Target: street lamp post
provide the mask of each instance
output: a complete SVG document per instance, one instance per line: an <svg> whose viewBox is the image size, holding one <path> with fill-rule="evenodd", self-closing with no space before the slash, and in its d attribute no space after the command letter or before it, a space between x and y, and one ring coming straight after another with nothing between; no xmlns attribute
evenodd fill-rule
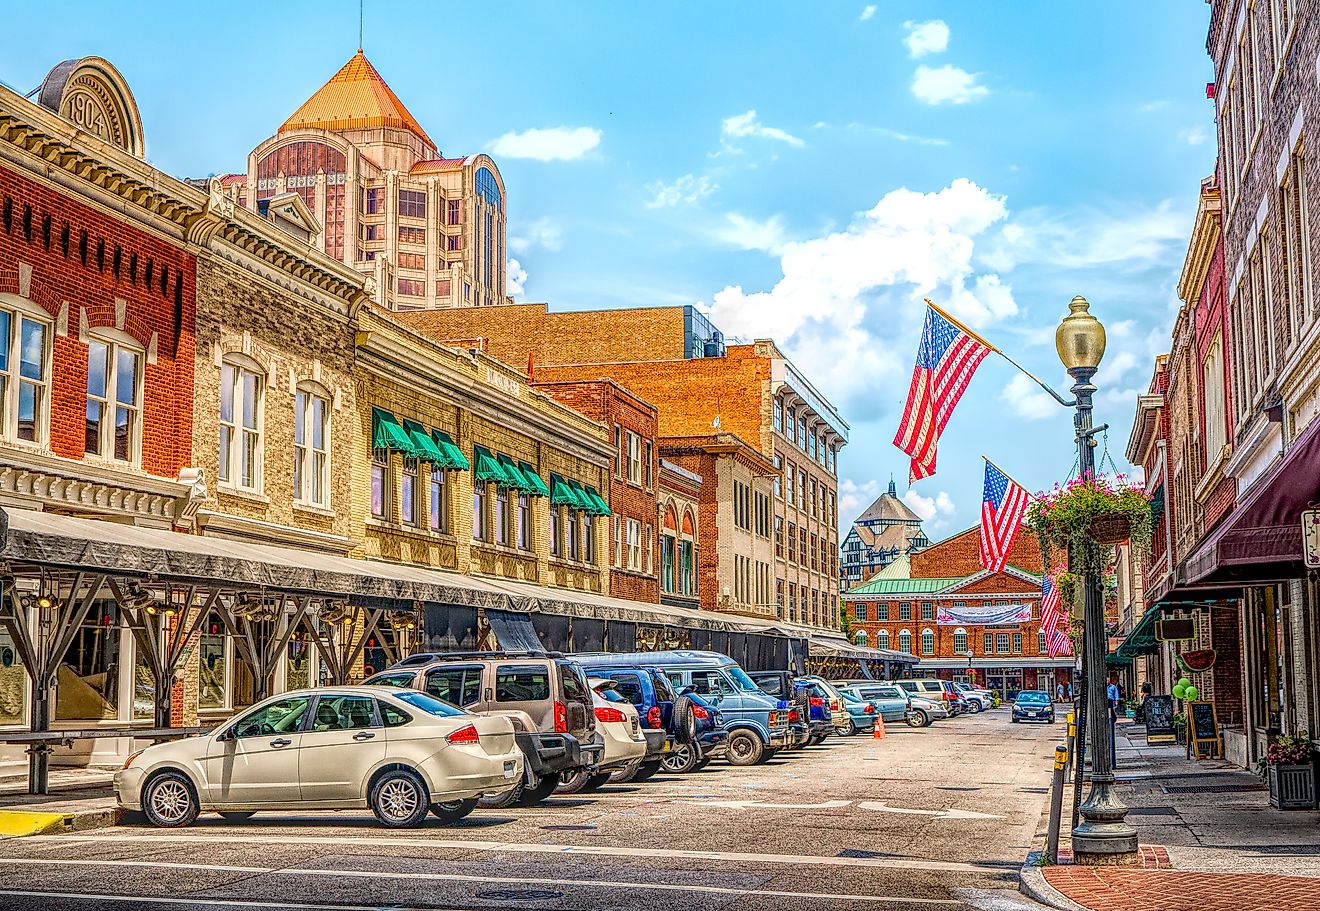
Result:
<svg viewBox="0 0 1320 911"><path fill-rule="evenodd" d="M1137 831L1126 823L1127 808L1113 790L1112 734L1107 717L1106 683L1103 671L1107 649L1101 581L1097 569L1086 560L1080 580L1084 596L1083 661L1087 703L1086 724L1090 742L1092 788L1080 808L1081 821L1072 831L1073 854L1080 862L1103 863L1122 862L1138 851ZM1091 381L1104 355L1106 338L1103 326L1089 311L1089 303L1079 295L1069 303L1070 311L1056 330L1056 348L1065 368L1074 381L1075 413L1074 419L1081 477L1085 478L1095 473L1094 434L1105 427L1092 427L1092 401L1096 388Z"/></svg>

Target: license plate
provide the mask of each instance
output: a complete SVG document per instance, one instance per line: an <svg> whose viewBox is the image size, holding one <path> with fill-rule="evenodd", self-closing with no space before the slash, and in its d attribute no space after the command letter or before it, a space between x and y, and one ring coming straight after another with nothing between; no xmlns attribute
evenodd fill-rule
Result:
<svg viewBox="0 0 1320 911"><path fill-rule="evenodd" d="M505 761L503 764L503 774L506 779L513 779L516 775L516 761Z"/></svg>
<svg viewBox="0 0 1320 911"><path fill-rule="evenodd" d="M663 751L671 751L673 747L673 741L666 739L663 745Z"/></svg>

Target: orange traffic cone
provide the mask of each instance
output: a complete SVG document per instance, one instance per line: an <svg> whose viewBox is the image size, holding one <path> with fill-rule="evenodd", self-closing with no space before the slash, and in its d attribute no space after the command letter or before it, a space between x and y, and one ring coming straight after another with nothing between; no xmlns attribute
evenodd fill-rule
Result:
<svg viewBox="0 0 1320 911"><path fill-rule="evenodd" d="M882 714L877 713L875 725L873 733L873 739L879 740L884 738L886 735Z"/></svg>

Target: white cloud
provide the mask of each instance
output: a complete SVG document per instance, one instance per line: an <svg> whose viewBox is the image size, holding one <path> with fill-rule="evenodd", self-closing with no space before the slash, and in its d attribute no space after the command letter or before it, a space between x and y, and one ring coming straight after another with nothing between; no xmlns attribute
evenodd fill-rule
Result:
<svg viewBox="0 0 1320 911"><path fill-rule="evenodd" d="M696 176L690 173L677 178L673 183L667 184L660 182L653 183L648 188L655 196L645 203L648 208L660 208L694 204L718 190L718 185L707 175Z"/></svg>
<svg viewBox="0 0 1320 911"><path fill-rule="evenodd" d="M495 139L491 145L493 154L498 157L530 159L544 161L580 159L599 145L602 138L602 131L588 127L577 127L560 126L551 128L534 128L519 132L509 132Z"/></svg>
<svg viewBox="0 0 1320 911"><path fill-rule="evenodd" d="M849 523L877 498L883 489L880 481L872 479L859 484L850 478L839 479L837 492L838 502L838 514L845 525Z"/></svg>
<svg viewBox="0 0 1320 911"><path fill-rule="evenodd" d="M1172 247L1185 247L1191 219L1186 213L1175 208L1172 200L1164 200L1155 206L1127 205L1105 209L1089 207L1062 212L1037 208L1023 211L1001 233L999 241L986 250L986 262L1001 271L1012 268L1018 262L1043 262L1057 270L1116 265L1126 269L1141 268L1168 261Z"/></svg>
<svg viewBox="0 0 1320 911"><path fill-rule="evenodd" d="M1034 382L1022 373L1016 373L1008 384L1004 386L1000 393L1000 398L1009 405L1016 415L1027 420L1035 421L1044 420L1064 413L1064 409Z"/></svg>
<svg viewBox="0 0 1320 911"><path fill-rule="evenodd" d="M562 230L558 224L548 217L542 217L525 225L520 225L516 233L509 234L508 247L516 253L524 254L537 247L552 251L560 251L562 244Z"/></svg>
<svg viewBox="0 0 1320 911"><path fill-rule="evenodd" d="M909 489L901 497L902 501L919 517L923 520L923 531L929 536L936 537L948 527L950 520L956 513L956 506L947 491L938 491L934 497L923 496L913 489Z"/></svg>
<svg viewBox="0 0 1320 911"><path fill-rule="evenodd" d="M781 217L777 214L765 220L758 220L736 213L728 213L725 218L725 224L715 230L715 235L723 243L744 250L756 250L776 254L782 251L787 241L786 233Z"/></svg>
<svg viewBox="0 0 1320 911"><path fill-rule="evenodd" d="M506 287L508 294L519 299L525 295L525 286L528 275L517 259L509 259L507 265Z"/></svg>
<svg viewBox="0 0 1320 911"><path fill-rule="evenodd" d="M977 82L977 76L953 65L947 64L938 68L921 65L917 67L911 87L913 95L919 100L931 105L948 104L965 104L979 100L989 95L989 90Z"/></svg>
<svg viewBox="0 0 1320 911"><path fill-rule="evenodd" d="M888 193L844 230L804 241L784 241L761 223L759 234L748 219L742 236L746 247L756 238L769 238L756 248L773 249L778 241L782 278L769 291L748 291L732 285L715 294L710 307L714 323L731 336L776 339L805 371L854 420L900 408L923 311L922 296L934 297L975 327L1012 316L1018 312L1009 286L993 273L977 274L973 264L975 246L994 225L1007 217L1005 201L962 177L938 192L922 193L904 188Z"/></svg>
<svg viewBox="0 0 1320 911"><path fill-rule="evenodd" d="M1208 138L1208 133L1204 126L1199 125L1197 126L1179 131L1178 136L1179 140L1193 146L1203 145Z"/></svg>
<svg viewBox="0 0 1320 911"><path fill-rule="evenodd" d="M726 118L722 121L722 133L725 137L734 138L756 137L783 142L795 147L801 147L806 143L801 139L780 128L766 126L759 121L756 110L752 109L744 113Z"/></svg>
<svg viewBox="0 0 1320 911"><path fill-rule="evenodd" d="M917 58L930 54L944 52L947 48L950 35L949 27L942 19L923 22L905 21L904 26L907 32L904 42L908 49L910 57Z"/></svg>
<svg viewBox="0 0 1320 911"><path fill-rule="evenodd" d="M868 21L874 16L877 11L877 6L874 4L869 4L864 6L859 17L859 21Z"/></svg>
<svg viewBox="0 0 1320 911"><path fill-rule="evenodd" d="M1167 108L1171 102L1164 100L1154 100L1140 105L1138 110L1143 113L1150 113Z"/></svg>

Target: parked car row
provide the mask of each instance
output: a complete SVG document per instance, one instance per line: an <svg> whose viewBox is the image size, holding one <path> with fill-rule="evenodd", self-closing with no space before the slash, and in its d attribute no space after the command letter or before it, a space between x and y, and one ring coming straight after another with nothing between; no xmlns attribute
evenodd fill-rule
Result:
<svg viewBox="0 0 1320 911"><path fill-rule="evenodd" d="M660 652L561 654L540 652L425 653L413 655L357 685L286 692L255 705L206 735L149 747L130 756L114 779L120 805L160 827L188 826L200 812L216 812L233 821L263 810L368 808L385 827L414 827L429 814L447 822L458 821L478 808L533 807L556 793L590 792L609 782L641 782L660 773L690 773L717 759L746 766L838 736L872 733L879 721L923 727L965 711L978 712L990 705L989 695L936 680L836 681L783 671L747 673L730 657L713 652L683 650Z"/></svg>

